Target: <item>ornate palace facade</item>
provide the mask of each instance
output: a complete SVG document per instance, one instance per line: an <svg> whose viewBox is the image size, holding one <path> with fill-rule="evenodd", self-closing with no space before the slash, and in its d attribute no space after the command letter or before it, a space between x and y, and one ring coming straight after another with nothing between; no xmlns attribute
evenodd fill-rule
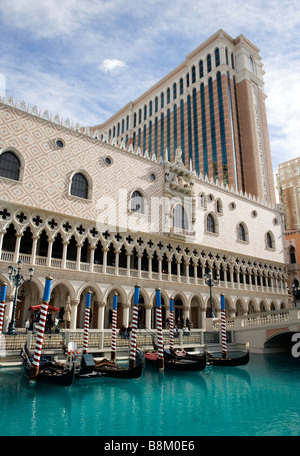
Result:
<svg viewBox="0 0 300 456"><path fill-rule="evenodd" d="M68 300L72 306L70 328L83 328L85 297L88 290L92 290L92 328L110 328L113 294L118 293L118 326L131 320L134 286L140 284L140 320L148 327L155 327L155 287L161 287L163 302L163 319L167 319L170 297L174 297L176 317L189 317L194 328L205 328L210 308L210 289L206 282L206 273L219 280L212 290L212 300L215 317L220 313L220 294L225 293L227 315L232 316L288 307L281 213L269 203L217 180L202 176L192 167L184 165L182 148L176 148L174 159L170 162L167 154L157 156L129 146L111 144L61 122L57 115L52 121L47 112L39 115L36 107L30 108L23 103L17 104L10 98L0 104L0 281L8 282L6 317L9 322L14 291L8 279L8 266L22 260L22 271L25 277L29 266L35 270L32 282L24 284L19 290L17 310L17 326L23 326L29 314L28 307L39 303L42 297L45 277L50 273L53 278L51 304L64 309Z"/></svg>

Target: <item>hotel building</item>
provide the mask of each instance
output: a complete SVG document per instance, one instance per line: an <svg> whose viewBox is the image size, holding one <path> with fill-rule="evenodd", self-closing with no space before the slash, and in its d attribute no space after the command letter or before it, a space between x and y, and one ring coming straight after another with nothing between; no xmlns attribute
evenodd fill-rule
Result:
<svg viewBox="0 0 300 456"><path fill-rule="evenodd" d="M299 288L300 280L299 268L300 260L300 157L280 164L277 175L277 186L280 200L284 208L284 216L285 242L287 262L287 270L289 274L289 282L291 286L294 282Z"/></svg>
<svg viewBox="0 0 300 456"><path fill-rule="evenodd" d="M142 154L154 155L158 158L166 155L169 161L173 163L177 146L183 150L183 161L188 169L191 165L198 175L233 186L237 191L247 192L275 205L275 193L268 132L265 105L265 97L263 83L263 67L258 48L242 35L234 39L220 30L189 54L182 63L133 102L130 102L102 124L90 128L91 135L120 146L122 143L127 149L131 144L134 150L141 149Z"/></svg>

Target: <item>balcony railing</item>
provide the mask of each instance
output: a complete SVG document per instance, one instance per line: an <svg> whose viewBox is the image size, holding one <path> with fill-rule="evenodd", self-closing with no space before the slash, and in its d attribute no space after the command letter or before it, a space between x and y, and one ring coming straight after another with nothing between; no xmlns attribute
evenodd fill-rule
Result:
<svg viewBox="0 0 300 456"><path fill-rule="evenodd" d="M186 275L181 272L176 274L170 274L165 272L165 271L160 274L156 271L147 271L134 268L129 269L120 267L116 268L115 266L107 265L105 269L105 274L126 277L146 279L151 279L157 281L169 281L177 283L199 285L205 285L203 278ZM79 270L85 272L104 273L104 266L96 263L81 262L77 263L76 261L67 260L63 263L62 259L51 258L50 260L45 256L35 256L34 264L32 261L32 255L19 253L18 258L26 265L48 267L73 271ZM219 286L222 288L229 288L237 290L260 291L272 293L276 293L287 294L287 291L281 286L281 282L278 282L278 287L274 285L265 286L238 282L228 281L220 281ZM16 256L14 252L1 251L1 261L14 264Z"/></svg>

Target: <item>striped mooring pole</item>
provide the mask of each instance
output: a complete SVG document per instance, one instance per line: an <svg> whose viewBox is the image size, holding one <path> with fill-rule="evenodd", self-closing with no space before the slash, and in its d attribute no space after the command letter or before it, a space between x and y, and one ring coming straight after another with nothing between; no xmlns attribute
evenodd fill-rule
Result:
<svg viewBox="0 0 300 456"><path fill-rule="evenodd" d="M117 291L113 297L113 302L112 321L112 332L111 351L111 361L116 361L116 338L117 318L117 300L118 294Z"/></svg>
<svg viewBox="0 0 300 456"><path fill-rule="evenodd" d="M221 330L222 350L222 358L227 358L227 344L226 329L226 325L225 306L225 295L223 294L221 294Z"/></svg>
<svg viewBox="0 0 300 456"><path fill-rule="evenodd" d="M85 317L84 323L84 327L83 346L83 354L87 354L88 350L89 327L90 317L91 294L93 292L89 291L88 290L86 297Z"/></svg>
<svg viewBox="0 0 300 456"><path fill-rule="evenodd" d="M3 283L2 287L1 285L0 303L0 339L1 337L2 331L4 318L5 304L6 294L7 288L7 284L5 283Z"/></svg>
<svg viewBox="0 0 300 456"><path fill-rule="evenodd" d="M50 293L52 278L51 276L46 277L43 299L42 306L41 308L39 322L37 326L38 332L37 330L36 343L35 350L30 375L30 379L33 381L39 372L39 365L43 342L48 306L50 298Z"/></svg>
<svg viewBox="0 0 300 456"><path fill-rule="evenodd" d="M158 367L159 371L164 369L164 364L163 343L162 323L161 302L161 292L160 288L156 288L156 321L157 331L158 353Z"/></svg>
<svg viewBox="0 0 300 456"><path fill-rule="evenodd" d="M135 289L134 296L133 317L133 324L131 338L131 346L130 350L129 367L131 368L135 367L136 363L136 338L138 322L138 310L139 296L140 286L136 284Z"/></svg>
<svg viewBox="0 0 300 456"><path fill-rule="evenodd" d="M169 326L169 342L170 350L173 350L174 344L174 299L172 298L170 298L170 307Z"/></svg>

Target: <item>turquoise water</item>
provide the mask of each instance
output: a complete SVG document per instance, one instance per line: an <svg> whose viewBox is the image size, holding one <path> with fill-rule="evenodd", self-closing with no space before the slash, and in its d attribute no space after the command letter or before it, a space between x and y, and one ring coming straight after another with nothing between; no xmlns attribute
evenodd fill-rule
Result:
<svg viewBox="0 0 300 456"><path fill-rule="evenodd" d="M75 381L71 387L65 388L43 384L29 386L28 381L21 368L7 369L0 369L0 397L1 401L0 428L0 436L226 436L264 436L293 436L300 435L300 360L285 355L252 355L249 364L243 367L235 368L207 367L203 372L188 373L160 373L151 369L145 369L141 378L134 380L103 379L86 382Z"/></svg>

